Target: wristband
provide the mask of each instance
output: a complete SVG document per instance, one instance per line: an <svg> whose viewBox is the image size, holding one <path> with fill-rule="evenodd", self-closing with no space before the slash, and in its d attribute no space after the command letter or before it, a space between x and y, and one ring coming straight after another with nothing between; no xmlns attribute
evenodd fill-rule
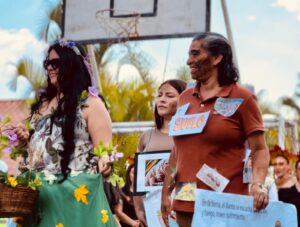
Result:
<svg viewBox="0 0 300 227"><path fill-rule="evenodd" d="M265 184L257 182L253 182L255 183L250 183L250 188L251 188L255 185L257 185L259 187L259 191L264 193L268 194L269 189Z"/></svg>

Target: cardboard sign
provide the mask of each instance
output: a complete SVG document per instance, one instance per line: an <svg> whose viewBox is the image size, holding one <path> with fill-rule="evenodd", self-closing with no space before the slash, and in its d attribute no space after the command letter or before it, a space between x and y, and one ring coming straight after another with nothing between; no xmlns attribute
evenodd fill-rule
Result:
<svg viewBox="0 0 300 227"><path fill-rule="evenodd" d="M201 133L203 130L207 122L209 115L210 111L197 114L193 114L187 115L185 114L190 104L191 103L188 103L184 105L180 107L179 107L176 113L172 118L170 122L170 126L169 133L170 136L175 136L193 134Z"/></svg>
<svg viewBox="0 0 300 227"><path fill-rule="evenodd" d="M199 189L195 189L195 210L192 225L194 227L232 227L234 226L251 227L255 226L260 227L280 227L297 227L297 213L294 205L281 202L270 202L266 209L256 212L253 211L253 197L241 195L225 193L221 193Z"/></svg>
<svg viewBox="0 0 300 227"><path fill-rule="evenodd" d="M145 198L144 196L144 205L147 222L147 223L149 227L153 226L158 227L164 227L166 226L163 221L162 219L161 212L161 190L159 189L149 193ZM169 227L179 227L175 220L171 218L169 218Z"/></svg>
<svg viewBox="0 0 300 227"><path fill-rule="evenodd" d="M198 172L196 176L199 179L204 183L210 187L214 190L220 192L222 192L225 188L228 185L229 181L226 177L223 176L214 169L205 164L204 164Z"/></svg>
<svg viewBox="0 0 300 227"><path fill-rule="evenodd" d="M221 97L216 100L214 107L216 111L216 112L225 117L229 117L233 115L239 107L243 101L243 99L239 98L221 98Z"/></svg>

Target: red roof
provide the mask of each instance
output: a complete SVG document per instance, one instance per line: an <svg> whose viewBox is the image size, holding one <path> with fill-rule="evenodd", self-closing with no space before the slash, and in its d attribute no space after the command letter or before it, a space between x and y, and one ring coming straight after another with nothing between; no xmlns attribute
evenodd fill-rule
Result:
<svg viewBox="0 0 300 227"><path fill-rule="evenodd" d="M30 111L30 110L27 104L26 105L26 100L0 100L0 116L3 117L6 115L10 115L11 122L13 125L17 125L19 123L24 123L24 120L29 117ZM2 154L1 160L3 160L8 166L8 170L9 174L11 174L15 175L17 171L18 162L10 159L8 154Z"/></svg>

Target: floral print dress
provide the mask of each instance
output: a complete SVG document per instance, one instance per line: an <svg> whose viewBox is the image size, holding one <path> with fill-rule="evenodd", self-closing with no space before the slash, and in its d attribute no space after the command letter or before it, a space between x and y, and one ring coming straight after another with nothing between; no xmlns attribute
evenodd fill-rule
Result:
<svg viewBox="0 0 300 227"><path fill-rule="evenodd" d="M98 158L91 153L93 146L87 130L87 124L83 116L82 108L87 106L87 98L77 107L77 119L75 125L75 149L69 165L70 171L70 175L66 180L61 183L57 182L62 179L60 163L61 158L60 154L63 150L62 125L63 119L54 120L51 128L51 114L43 116L37 113L32 116L31 125L34 131L30 141L30 147L32 151L32 163L33 169L41 173L43 181L43 186L40 190L39 199L38 216L36 220L24 225L29 226L54 227L74 227L91 226L95 227L99 226L116 226L105 195L103 185L103 178L101 174L97 173L97 168Z"/></svg>

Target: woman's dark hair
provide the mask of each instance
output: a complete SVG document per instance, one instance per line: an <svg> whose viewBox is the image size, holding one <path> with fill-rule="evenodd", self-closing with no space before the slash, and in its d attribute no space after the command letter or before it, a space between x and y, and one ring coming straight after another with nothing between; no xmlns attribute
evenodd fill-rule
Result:
<svg viewBox="0 0 300 227"><path fill-rule="evenodd" d="M239 76L238 71L233 62L233 58L231 46L230 45L225 37L217 33L207 32L202 32L204 33L200 33L194 37L193 41L202 40L206 41L205 42L203 47L206 49L211 56L215 56L222 55L223 57L221 61L218 65L218 75L219 73L218 81L220 85L221 86L228 85L234 83L235 83L239 80Z"/></svg>
<svg viewBox="0 0 300 227"><path fill-rule="evenodd" d="M126 196L131 195L132 192L130 191L130 187L133 182L132 183L130 177L130 173L132 169L133 167L134 169L134 164L132 164L128 166L126 173L125 185L124 185L122 190L124 194L128 195Z"/></svg>
<svg viewBox="0 0 300 227"><path fill-rule="evenodd" d="M170 79L172 80L167 80L162 83L159 87L158 89L160 89L163 85L168 84L170 85L177 90L177 91L180 95L186 88L186 84L187 85L185 81L177 79ZM157 107L155 104L154 112L155 124L157 129L161 129L163 125L163 117L161 117L158 113Z"/></svg>
<svg viewBox="0 0 300 227"><path fill-rule="evenodd" d="M74 134L77 109L82 91L87 90L90 85L92 84L89 72L83 60L86 55L82 47L77 44L75 44L80 53L76 52L70 47L66 46L61 46L58 42L49 47L48 56L53 49L58 54L60 62L58 79L58 89L50 83L49 76L47 79L48 84L44 92L40 94L38 101L31 109L31 116L35 112L39 110L44 101L50 102L55 97L59 98L59 100L57 108L51 116L51 125L50 134L52 131L52 127L55 120L63 119L62 126L62 134L64 141L63 147L64 149L60 154L61 158L61 170L65 180L70 170L68 167L70 160L70 158L74 152L75 146L74 139L75 135Z"/></svg>

